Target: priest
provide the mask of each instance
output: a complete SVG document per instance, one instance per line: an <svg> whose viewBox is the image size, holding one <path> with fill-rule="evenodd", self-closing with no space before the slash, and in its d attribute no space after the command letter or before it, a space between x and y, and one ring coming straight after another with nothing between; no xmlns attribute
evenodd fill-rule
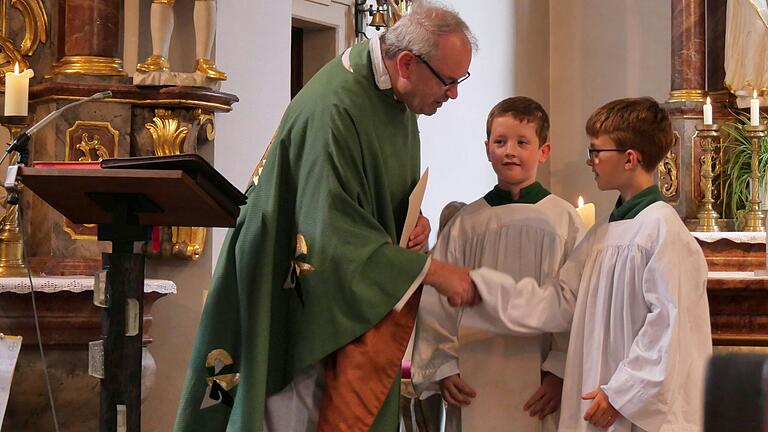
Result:
<svg viewBox="0 0 768 432"><path fill-rule="evenodd" d="M429 225L423 217L410 237L409 249L397 247L408 208L408 198L420 175L418 114L433 115L443 103L458 96L458 84L467 77L475 40L466 24L454 11L422 1L382 36L352 47L321 69L289 105L247 192L248 202L224 243L204 309L176 421L175 431L247 430L252 431L390 431L396 429L400 363L412 330L422 282L432 285L454 306L473 304L479 300L466 270L437 261L418 251L425 246Z"/></svg>

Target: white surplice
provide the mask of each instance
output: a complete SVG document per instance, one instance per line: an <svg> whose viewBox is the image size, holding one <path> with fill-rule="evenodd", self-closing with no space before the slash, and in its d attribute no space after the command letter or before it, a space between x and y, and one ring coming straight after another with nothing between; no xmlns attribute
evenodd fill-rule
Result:
<svg viewBox="0 0 768 432"><path fill-rule="evenodd" d="M671 206L656 201L632 219L598 224L588 233L561 270L559 277L541 285L532 278L520 279L489 269L479 269L470 273L484 301L477 307L465 310L461 325L497 331L504 327L509 334L520 335L562 331L571 327L559 428L561 432L597 430L582 419L591 401L581 399L582 395L599 387L604 390L613 405L622 415L608 431L701 431L703 423L703 385L706 362L712 351L709 311L706 290L707 267L702 251Z"/></svg>
<svg viewBox="0 0 768 432"><path fill-rule="evenodd" d="M478 392L470 406L461 409L461 423L465 432L530 431L555 430L557 414L550 415L542 422L523 411L524 404L540 386L542 369L563 378L568 334L518 336L489 331L480 331L459 327L461 309L454 308L430 286L424 286L416 328L412 365L413 382L423 398L438 392L440 379L460 372L463 379ZM554 277L583 233L581 221L572 205L552 194L533 204L508 204L492 207L482 198L461 209L441 235L433 252L433 258L472 268L487 267L502 271L518 278L529 277L539 281ZM448 425L457 423L449 414Z"/></svg>

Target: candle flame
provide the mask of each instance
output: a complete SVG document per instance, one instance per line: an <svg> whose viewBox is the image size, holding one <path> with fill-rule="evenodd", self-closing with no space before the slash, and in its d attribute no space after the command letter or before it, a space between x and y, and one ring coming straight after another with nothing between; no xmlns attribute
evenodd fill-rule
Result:
<svg viewBox="0 0 768 432"><path fill-rule="evenodd" d="M15 74L19 74L19 64L17 61L14 66L14 72Z"/></svg>
<svg viewBox="0 0 768 432"><path fill-rule="evenodd" d="M756 99L757 97L757 93L756 89L753 89L753 99Z"/></svg>
<svg viewBox="0 0 768 432"><path fill-rule="evenodd" d="M707 96L706 101L706 105L710 105L711 103L710 98L711 97Z"/></svg>
<svg viewBox="0 0 768 432"><path fill-rule="evenodd" d="M584 201L582 196L579 196L578 199L578 208L582 208L584 205Z"/></svg>

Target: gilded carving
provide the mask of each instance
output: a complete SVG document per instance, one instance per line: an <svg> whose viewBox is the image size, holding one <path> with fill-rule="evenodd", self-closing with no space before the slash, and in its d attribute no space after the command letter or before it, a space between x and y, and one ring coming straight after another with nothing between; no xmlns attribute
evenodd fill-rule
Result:
<svg viewBox="0 0 768 432"><path fill-rule="evenodd" d="M91 162L118 156L119 132L113 128L109 122L91 121L76 121L66 132L65 161ZM95 240L97 236L97 226L93 224L75 224L64 218L63 229L73 239Z"/></svg>
<svg viewBox="0 0 768 432"><path fill-rule="evenodd" d="M189 132L189 128L181 125L178 119L174 118L171 110L161 109L156 109L154 118L152 123L144 124L151 134L153 139L155 154L159 156L172 155L180 154L184 152L184 146L187 135Z"/></svg>
<svg viewBox="0 0 768 432"><path fill-rule="evenodd" d="M205 241L207 229L204 227L172 227L172 241L173 245L172 250L173 255L179 258L191 260L197 260L202 253Z"/></svg>
<svg viewBox="0 0 768 432"><path fill-rule="evenodd" d="M209 141L213 141L215 138L215 129L214 116L212 113L208 113L199 108L198 108L193 111L193 116L197 117L201 131L204 127L206 140Z"/></svg>
<svg viewBox="0 0 768 432"><path fill-rule="evenodd" d="M665 198L671 198L677 195L679 187L679 161L675 149L680 141L680 137L676 130L674 132L674 143L672 148L658 166L657 170L659 181L660 191Z"/></svg>
<svg viewBox="0 0 768 432"><path fill-rule="evenodd" d="M97 162L110 157L105 147L101 145L101 139L99 135L95 135L90 141L87 131L83 133L81 143L76 145L76 148L81 151L84 155L79 158L78 161L85 162L95 161L92 157L92 151L95 151L97 156Z"/></svg>
<svg viewBox="0 0 768 432"><path fill-rule="evenodd" d="M48 18L41 0L11 0L9 4L20 12L24 22L24 36L18 47L14 41L7 37L8 17L8 2L4 1L0 7L0 64L4 64L1 71L6 72L13 70L15 63L19 63L20 69L27 69L29 65L24 56L30 56L34 54L40 44L48 42L48 33L49 29ZM4 72L1 78L4 82Z"/></svg>

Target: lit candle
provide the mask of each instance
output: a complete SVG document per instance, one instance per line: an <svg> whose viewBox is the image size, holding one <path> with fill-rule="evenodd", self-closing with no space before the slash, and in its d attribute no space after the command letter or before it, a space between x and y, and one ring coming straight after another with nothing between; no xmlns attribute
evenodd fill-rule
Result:
<svg viewBox="0 0 768 432"><path fill-rule="evenodd" d="M19 64L16 62L13 72L7 72L5 76L5 94L4 115L9 116L24 116L28 115L28 107L29 79L35 75L33 69L27 69L19 73Z"/></svg>
<svg viewBox="0 0 768 432"><path fill-rule="evenodd" d="M752 126L758 126L760 123L760 105L756 90L753 90L753 96L750 102L750 117Z"/></svg>
<svg viewBox="0 0 768 432"><path fill-rule="evenodd" d="M713 123L712 112L712 106L710 101L710 97L708 96L706 100L706 103L703 107L703 121L705 125L712 125Z"/></svg>
<svg viewBox="0 0 768 432"><path fill-rule="evenodd" d="M581 218L584 225L587 230L593 226L595 222L595 207L593 203L585 204L582 196L579 196L578 201L578 205L577 212Z"/></svg>

